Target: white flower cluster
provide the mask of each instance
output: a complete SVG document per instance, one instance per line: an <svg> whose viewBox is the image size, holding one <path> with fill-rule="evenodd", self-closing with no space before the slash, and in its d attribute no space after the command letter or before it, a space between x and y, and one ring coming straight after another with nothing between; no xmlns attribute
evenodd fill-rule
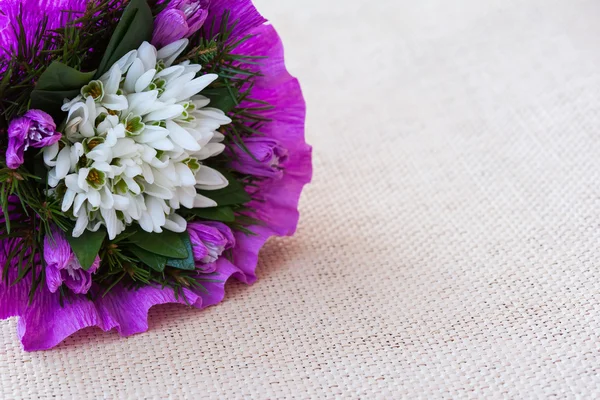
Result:
<svg viewBox="0 0 600 400"><path fill-rule="evenodd" d="M186 220L175 212L181 208L203 208L217 206L214 201L197 193L197 189L216 190L228 186L228 180L217 171L202 164L203 160L221 153L225 147L221 142L224 138L216 129L232 121L220 110L206 107L210 100L198 94L218 77L213 74L198 75L202 66L186 62L176 65L171 65L188 44L187 38L158 50L148 43L129 53L116 63L105 75L82 88L81 95L62 106L68 115L62 141L44 150L44 162L50 169L48 179L51 194L63 196L62 211L71 213L76 222L72 236L78 237L87 229L94 231L105 225L111 240L133 223L138 223L146 232L162 232L162 228L180 233L186 230Z"/></svg>

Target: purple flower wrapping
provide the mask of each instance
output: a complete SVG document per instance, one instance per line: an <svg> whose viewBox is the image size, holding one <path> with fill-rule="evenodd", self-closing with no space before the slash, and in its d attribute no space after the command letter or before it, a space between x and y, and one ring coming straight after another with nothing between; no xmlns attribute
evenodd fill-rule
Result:
<svg viewBox="0 0 600 400"><path fill-rule="evenodd" d="M256 268L260 249L271 236L291 235L295 232L299 216L298 203L303 186L312 179L311 150L304 138L305 105L298 81L289 74L285 68L283 46L275 30L257 11L250 0L212 0L204 26L211 26L213 19L220 21L221 15L228 9L231 13L231 21L239 20L231 40L235 41L249 34L254 35L237 49L238 54L266 57L263 64L257 66L263 76L257 78L250 97L270 103L275 107L264 115L272 120L263 129L265 140L256 146L267 150L261 164L254 166L264 172L273 171L275 157L280 164L276 170L277 179L267 179L253 195L256 200L249 204L255 211L255 217L264 223L253 227L254 236L238 232L233 234L216 224L204 224L204 229L193 229L192 239L197 246L196 261L203 263L230 247L231 257L222 257L205 265L209 271L214 271L210 282L203 282L206 291L185 290L185 298L176 297L173 290L149 286L134 291L118 285L104 297L98 294L99 289L93 285L89 288L92 299L85 295L74 295L62 307L59 293L53 293L59 281L82 293L88 290L86 276L82 276L65 248L47 246L55 260L49 270L55 276L35 296L32 303L28 304L29 277L14 286L0 280L0 318L19 317L18 333L25 349L31 351L52 348L77 331L94 326L106 331L114 329L124 337L148 330L148 310L155 305L170 303L189 303L200 309L216 304L224 298L226 282L232 277L249 285L256 280ZM18 5L22 3L29 32L36 28L42 15L50 16L51 27L61 26L65 17L56 11L62 9L81 9L87 1L63 0L0 0L0 50L0 57L7 54L14 43L14 32L2 28L5 14L10 20L18 10ZM195 29L198 20L187 19L188 29ZM54 245L64 244L59 236ZM9 275L14 274L16 269L10 268ZM272 157L267 154L276 149ZM7 260L0 259L0 266Z"/></svg>

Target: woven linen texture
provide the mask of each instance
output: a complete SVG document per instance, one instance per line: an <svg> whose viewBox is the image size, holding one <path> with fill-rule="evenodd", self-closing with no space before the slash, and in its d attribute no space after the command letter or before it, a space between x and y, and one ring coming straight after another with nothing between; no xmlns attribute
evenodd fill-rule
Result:
<svg viewBox="0 0 600 400"><path fill-rule="evenodd" d="M256 0L256 5L279 30L286 44L289 69L301 79L309 106L307 137L315 149L315 180L303 195L301 224L296 238L270 241L263 252L256 286L229 285L225 302L203 312L179 306L158 307L151 312L151 332L126 339L94 330L81 332L53 351L25 354L15 334L16 320L0 323L0 399L79 398L225 398L230 399L389 398L600 398L600 3L596 0L327 0L286 1Z"/></svg>

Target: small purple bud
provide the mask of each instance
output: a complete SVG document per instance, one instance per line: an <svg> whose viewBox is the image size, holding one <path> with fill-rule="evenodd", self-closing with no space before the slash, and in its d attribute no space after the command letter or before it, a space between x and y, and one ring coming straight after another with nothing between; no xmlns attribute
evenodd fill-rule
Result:
<svg viewBox="0 0 600 400"><path fill-rule="evenodd" d="M235 238L230 228L225 224L217 222L194 222L189 224L187 229L190 236L196 264L199 270L206 273L214 272L216 267L215 262L222 254L226 250L235 246Z"/></svg>
<svg viewBox="0 0 600 400"><path fill-rule="evenodd" d="M24 153L29 147L38 148L43 148L54 144L59 141L62 135L56 131L56 126L51 116L44 112L39 110L29 110L24 116L13 120L9 125L8 134L9 139L6 154L6 163L9 168L16 169L24 163Z"/></svg>
<svg viewBox="0 0 600 400"><path fill-rule="evenodd" d="M265 178L281 179L283 175L283 169L281 166L287 159L288 155L287 150L281 146L279 142L274 139L263 137L244 138L244 144L246 148L252 155L252 156L244 149L238 145L231 146L231 151L234 153L235 159L232 163L233 168L242 173Z"/></svg>
<svg viewBox="0 0 600 400"><path fill-rule="evenodd" d="M92 283L92 274L96 272L100 264L100 258L97 256L91 268L87 271L83 270L64 235L61 231L55 230L50 238L48 235L44 240L44 258L46 262L46 282L50 292L55 293L63 284L69 288L74 294L85 294L90 290Z"/></svg>
<svg viewBox="0 0 600 400"><path fill-rule="evenodd" d="M201 29L208 16L208 9L210 4L210 0L175 0L170 2L167 8L156 16L152 44L157 47L163 47L183 38L188 38Z"/></svg>

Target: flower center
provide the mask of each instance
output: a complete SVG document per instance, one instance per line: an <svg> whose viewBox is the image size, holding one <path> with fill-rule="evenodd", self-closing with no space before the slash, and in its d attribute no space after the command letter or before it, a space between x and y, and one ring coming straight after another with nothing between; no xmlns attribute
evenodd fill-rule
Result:
<svg viewBox="0 0 600 400"><path fill-rule="evenodd" d="M88 146L89 150L93 150L95 147L104 142L104 140L100 138L93 138L87 142L87 148Z"/></svg>
<svg viewBox="0 0 600 400"><path fill-rule="evenodd" d="M96 101L101 101L104 96L104 87L102 81L92 81L81 89L81 93L84 98L91 97Z"/></svg>
<svg viewBox="0 0 600 400"><path fill-rule="evenodd" d="M91 169L88 174L86 180L92 187L97 188L101 187L105 182L105 175L103 172L99 171L96 169Z"/></svg>
<svg viewBox="0 0 600 400"><path fill-rule="evenodd" d="M29 133L29 139L34 141L38 141L42 139L43 135L42 137L43 130L40 129L40 127L36 125L31 128L28 133ZM41 134L40 131L42 132Z"/></svg>

